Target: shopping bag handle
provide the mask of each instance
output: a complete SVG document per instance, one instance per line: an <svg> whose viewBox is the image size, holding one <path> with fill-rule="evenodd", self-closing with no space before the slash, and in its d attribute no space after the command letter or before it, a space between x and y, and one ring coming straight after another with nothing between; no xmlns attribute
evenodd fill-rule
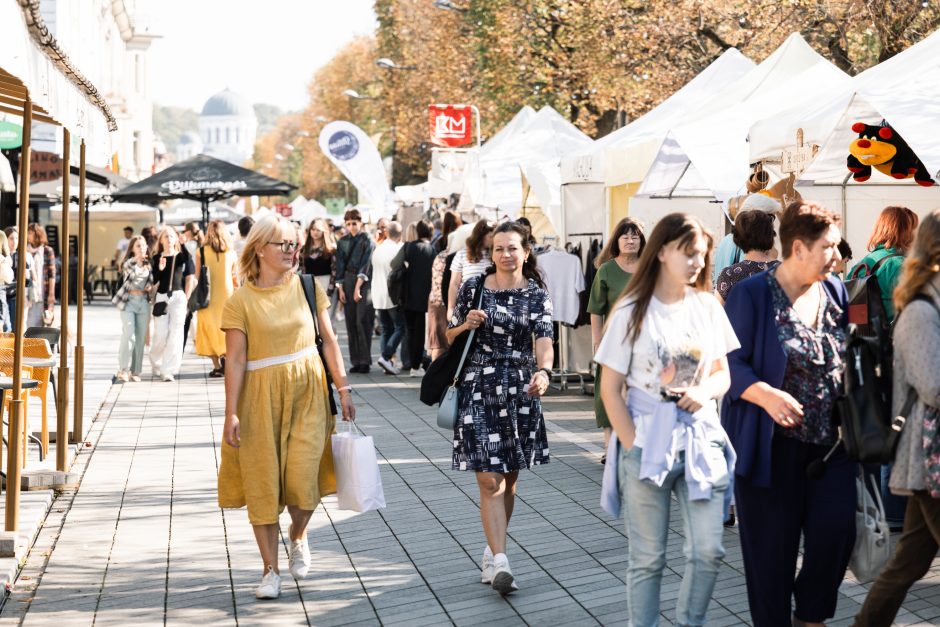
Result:
<svg viewBox="0 0 940 627"><path fill-rule="evenodd" d="M358 435L362 436L363 435L354 421L342 421L346 428L345 433L353 435Z"/></svg>

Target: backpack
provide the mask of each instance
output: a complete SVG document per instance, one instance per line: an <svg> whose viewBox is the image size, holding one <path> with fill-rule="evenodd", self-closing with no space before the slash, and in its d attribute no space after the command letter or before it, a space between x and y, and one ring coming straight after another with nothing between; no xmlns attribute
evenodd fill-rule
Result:
<svg viewBox="0 0 940 627"><path fill-rule="evenodd" d="M909 395L899 415L895 417L892 411L893 362L892 340L889 332L887 339L862 333L859 328L850 324L848 333L843 395L837 401L837 418L840 428L840 437L849 458L864 463L886 464L893 461L904 423L913 406L914 397ZM913 300L924 300L935 306L932 300L923 295L917 295ZM885 361L885 355L889 355L892 360Z"/></svg>
<svg viewBox="0 0 940 627"><path fill-rule="evenodd" d="M864 263L860 263L845 282L845 286L848 293L848 313L849 323L856 325L858 332L865 336L886 338L890 336L890 322L882 300L883 295L876 274L882 265L889 259L903 256L897 253L893 253L883 257L870 267Z"/></svg>

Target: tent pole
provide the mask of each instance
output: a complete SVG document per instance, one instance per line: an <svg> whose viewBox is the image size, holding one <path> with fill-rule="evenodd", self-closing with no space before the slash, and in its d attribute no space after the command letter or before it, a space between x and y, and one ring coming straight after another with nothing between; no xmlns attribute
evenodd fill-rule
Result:
<svg viewBox="0 0 940 627"><path fill-rule="evenodd" d="M201 195L202 220L202 224L201 226L203 233L207 232L207 228L209 219L209 201L206 195Z"/></svg>
<svg viewBox="0 0 940 627"><path fill-rule="evenodd" d="M77 277L76 342L74 353L74 394L73 441L80 442L84 439L83 420L83 390L84 368L83 326L84 304L85 272L85 246L87 234L87 222L85 189L86 177L86 145L83 137L80 146L79 201L78 238L79 242L78 249Z"/></svg>
<svg viewBox="0 0 940 627"><path fill-rule="evenodd" d="M70 209L70 131L63 128L63 200L60 257L61 261L60 322L60 340L59 344L60 362L57 373L58 380L56 405L56 470L65 472L67 463L67 452L69 444L68 431L69 370L68 363L68 304L70 271L69 266L70 250L69 243ZM44 433L43 444L48 446L48 435Z"/></svg>
<svg viewBox="0 0 940 627"><path fill-rule="evenodd" d="M17 531L20 500L21 474L24 459L21 443L23 439L22 361L23 345L23 333L25 325L25 284L26 276L25 267L26 249L31 159L31 141L32 103L28 91L23 103L23 123L19 189L17 262L18 268L16 279L16 308L14 326L14 342L13 387L11 391L6 482L5 519L5 529L8 533Z"/></svg>

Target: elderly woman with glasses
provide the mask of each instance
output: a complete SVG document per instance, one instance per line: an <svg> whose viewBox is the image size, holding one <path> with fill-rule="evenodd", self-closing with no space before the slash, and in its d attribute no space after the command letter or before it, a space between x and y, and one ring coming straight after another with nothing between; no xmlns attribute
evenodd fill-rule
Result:
<svg viewBox="0 0 940 627"><path fill-rule="evenodd" d="M220 324L226 334L225 413L221 464L218 479L218 504L224 508L246 507L263 562L263 578L255 593L258 599L276 598L280 594L279 553L279 517L286 506L290 515L289 571L299 580L307 574L311 560L306 531L310 517L324 495L336 491L332 473L331 440L335 419L330 410L327 367L340 393L343 420L356 419L341 353L327 313L329 302L321 286L314 281L318 325L324 353L317 351L314 319L300 278L293 270L298 252L295 228L280 216L270 216L258 222L249 234L238 264L242 285L227 302Z"/></svg>

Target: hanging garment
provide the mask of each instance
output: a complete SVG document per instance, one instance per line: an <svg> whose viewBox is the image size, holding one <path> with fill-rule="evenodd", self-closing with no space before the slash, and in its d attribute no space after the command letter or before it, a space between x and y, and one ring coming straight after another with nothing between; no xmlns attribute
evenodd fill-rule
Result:
<svg viewBox="0 0 940 627"><path fill-rule="evenodd" d="M552 249L537 257L537 263L554 306L553 313L553 320L569 324L574 324L578 318L580 305L579 295L585 290L584 276L580 259L573 255L556 249Z"/></svg>

